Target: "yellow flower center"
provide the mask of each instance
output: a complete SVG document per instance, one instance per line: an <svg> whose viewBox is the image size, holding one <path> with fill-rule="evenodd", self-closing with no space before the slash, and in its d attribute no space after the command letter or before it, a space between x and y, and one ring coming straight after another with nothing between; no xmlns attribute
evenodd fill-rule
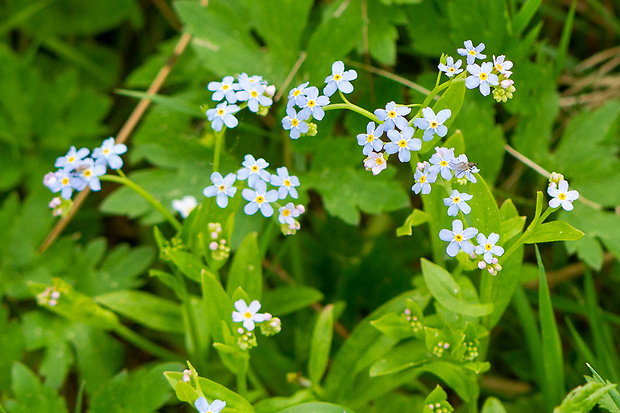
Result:
<svg viewBox="0 0 620 413"><path fill-rule="evenodd" d="M495 66L497 70L501 72L503 69L503 67L499 64L497 62Z"/></svg>
<svg viewBox="0 0 620 413"><path fill-rule="evenodd" d="M313 100L308 100L308 106L310 107L314 107L316 104L317 103Z"/></svg>
<svg viewBox="0 0 620 413"><path fill-rule="evenodd" d="M75 161L75 157L69 157L67 160L68 163L73 163Z"/></svg>
<svg viewBox="0 0 620 413"><path fill-rule="evenodd" d="M259 194L256 198L256 202L260 204L262 204L264 201L264 197L260 195Z"/></svg>
<svg viewBox="0 0 620 413"><path fill-rule="evenodd" d="M293 127L297 127L299 124L299 120L297 119L293 119L291 120L292 124Z"/></svg>
<svg viewBox="0 0 620 413"><path fill-rule="evenodd" d="M400 148L405 148L407 145L407 141L403 139L399 140L398 144Z"/></svg>
<svg viewBox="0 0 620 413"><path fill-rule="evenodd" d="M459 242L463 241L463 236L460 234L456 234L454 238L455 241Z"/></svg>
<svg viewBox="0 0 620 413"><path fill-rule="evenodd" d="M224 109L219 109L218 108L217 113L219 116L223 116L225 113Z"/></svg>
<svg viewBox="0 0 620 413"><path fill-rule="evenodd" d="M333 77L333 78L335 81L339 81L343 78L342 77L340 74L335 74Z"/></svg>
<svg viewBox="0 0 620 413"><path fill-rule="evenodd" d="M368 134L367 137L367 142L371 143L372 142L374 141L374 135L372 134Z"/></svg>
<svg viewBox="0 0 620 413"><path fill-rule="evenodd" d="M377 165L382 165L384 161L383 158L379 157L377 157L375 161Z"/></svg>
<svg viewBox="0 0 620 413"><path fill-rule="evenodd" d="M250 92L251 97L256 98L258 95L258 93L254 90Z"/></svg>
<svg viewBox="0 0 620 413"><path fill-rule="evenodd" d="M453 67L449 67L448 70L450 73L454 73L455 72L455 68Z"/></svg>
<svg viewBox="0 0 620 413"><path fill-rule="evenodd" d="M426 176L422 175L419 180L419 181L421 184L425 183L426 180Z"/></svg>
<svg viewBox="0 0 620 413"><path fill-rule="evenodd" d="M282 213L283 216L288 217L290 214L290 210L286 209L284 209Z"/></svg>
<svg viewBox="0 0 620 413"><path fill-rule="evenodd" d="M560 193L558 197L559 197L560 201L561 199L562 201L566 199L566 194L562 193Z"/></svg>
<svg viewBox="0 0 620 413"><path fill-rule="evenodd" d="M434 129L435 128L437 128L438 124L439 123L435 120L430 122L430 127Z"/></svg>
<svg viewBox="0 0 620 413"><path fill-rule="evenodd" d="M247 319L251 319L252 317L252 313L250 312L246 312L245 311L244 316Z"/></svg>
<svg viewBox="0 0 620 413"><path fill-rule="evenodd" d="M395 118L397 114L395 111L389 111L388 113L388 117L391 118Z"/></svg>
<svg viewBox="0 0 620 413"><path fill-rule="evenodd" d="M455 203L459 203L461 201L460 197L457 196L453 198L453 202Z"/></svg>
<svg viewBox="0 0 620 413"><path fill-rule="evenodd" d="M223 85L222 86L222 90L227 90L229 89L229 85L225 84Z"/></svg>
<svg viewBox="0 0 620 413"><path fill-rule="evenodd" d="M486 249L484 250L491 251L492 249L492 245L490 243L486 243L488 244L485 244L484 248Z"/></svg>
<svg viewBox="0 0 620 413"><path fill-rule="evenodd" d="M288 187L291 185L291 181L287 179L284 180L284 185Z"/></svg>
<svg viewBox="0 0 620 413"><path fill-rule="evenodd" d="M479 75L479 78L484 81L485 80L486 80L488 76L487 73L483 72L482 71Z"/></svg>
<svg viewBox="0 0 620 413"><path fill-rule="evenodd" d="M66 177L62 179L62 184L64 185L68 185L69 183L69 178L66 178Z"/></svg>
<svg viewBox="0 0 620 413"><path fill-rule="evenodd" d="M476 56L476 51L474 50L470 50L469 53L470 55L475 56Z"/></svg>
<svg viewBox="0 0 620 413"><path fill-rule="evenodd" d="M104 150L103 148L103 152L106 156L107 155L110 153L110 149L106 148Z"/></svg>
<svg viewBox="0 0 620 413"><path fill-rule="evenodd" d="M255 173L259 170L258 166L257 165L253 165L251 168L251 171Z"/></svg>
<svg viewBox="0 0 620 413"><path fill-rule="evenodd" d="M298 89L293 92L293 96L297 97L298 96L301 94L301 91Z"/></svg>
<svg viewBox="0 0 620 413"><path fill-rule="evenodd" d="M226 187L224 184L220 184L218 188L220 192L221 192L225 191Z"/></svg>
<svg viewBox="0 0 620 413"><path fill-rule="evenodd" d="M90 169L86 169L83 174L84 174L84 176L88 178L88 177L92 176L90 175L92 174Z"/></svg>
<svg viewBox="0 0 620 413"><path fill-rule="evenodd" d="M444 167L448 166L448 162L446 160L442 160L441 162L440 160L440 166Z"/></svg>

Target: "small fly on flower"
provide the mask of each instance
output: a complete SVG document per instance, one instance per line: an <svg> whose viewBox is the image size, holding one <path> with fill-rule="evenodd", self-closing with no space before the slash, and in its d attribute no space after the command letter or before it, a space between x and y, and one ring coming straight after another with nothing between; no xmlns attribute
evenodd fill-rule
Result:
<svg viewBox="0 0 620 413"><path fill-rule="evenodd" d="M458 179L462 178L466 176L467 172L474 173L478 173L477 163L466 161L468 162L455 162L451 165L455 173L455 177Z"/></svg>

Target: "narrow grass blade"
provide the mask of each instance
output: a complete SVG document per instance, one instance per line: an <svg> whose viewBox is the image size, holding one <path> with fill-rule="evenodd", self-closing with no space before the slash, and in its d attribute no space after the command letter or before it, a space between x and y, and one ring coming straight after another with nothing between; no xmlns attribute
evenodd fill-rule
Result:
<svg viewBox="0 0 620 413"><path fill-rule="evenodd" d="M537 382L545 395L548 393L547 388L547 384L543 367L543 359L540 334L535 316L524 290L523 286L519 285L515 291L513 301L520 323L522 327L526 343L531 359Z"/></svg>
<svg viewBox="0 0 620 413"><path fill-rule="evenodd" d="M545 376L549 386L549 394L545 395L545 400L547 404L547 411L552 411L554 407L558 405L562 402L565 392L565 383L562 346L551 301L550 294L544 269L538 248L536 245L536 253L539 270L539 314L541 326L541 332L543 364L545 371Z"/></svg>
<svg viewBox="0 0 620 413"><path fill-rule="evenodd" d="M573 0L565 21L559 46L558 47L555 65L555 76L557 80L564 66L569 47L575 14L577 4L577 0Z"/></svg>
<svg viewBox="0 0 620 413"><path fill-rule="evenodd" d="M542 0L526 0L522 7L518 11L512 22L513 33L518 36L527 26L532 19L542 2Z"/></svg>

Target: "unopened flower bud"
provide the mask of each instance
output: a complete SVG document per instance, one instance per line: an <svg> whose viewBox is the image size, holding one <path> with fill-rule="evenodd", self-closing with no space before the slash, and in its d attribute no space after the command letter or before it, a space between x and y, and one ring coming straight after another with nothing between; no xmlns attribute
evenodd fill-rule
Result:
<svg viewBox="0 0 620 413"><path fill-rule="evenodd" d="M484 261L480 261L479 263L478 261L478 267L481 271L482 270L486 268L486 263Z"/></svg>
<svg viewBox="0 0 620 413"><path fill-rule="evenodd" d="M311 122L308 122L309 129L308 130L305 135L310 136L315 136L318 132L318 127L315 123Z"/></svg>
<svg viewBox="0 0 620 413"><path fill-rule="evenodd" d="M212 251L216 251L218 248L219 244L215 241L214 241L209 244L209 249Z"/></svg>
<svg viewBox="0 0 620 413"><path fill-rule="evenodd" d="M272 97L275 95L276 89L275 85L268 85L265 90L265 94L270 97Z"/></svg>
<svg viewBox="0 0 620 413"><path fill-rule="evenodd" d="M503 89L507 89L511 86L513 86L514 82L513 80L509 79L505 79L501 81L500 84Z"/></svg>

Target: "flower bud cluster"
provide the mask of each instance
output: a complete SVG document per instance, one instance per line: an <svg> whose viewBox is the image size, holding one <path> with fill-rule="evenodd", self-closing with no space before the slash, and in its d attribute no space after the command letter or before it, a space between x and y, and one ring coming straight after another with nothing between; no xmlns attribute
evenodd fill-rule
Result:
<svg viewBox="0 0 620 413"><path fill-rule="evenodd" d="M226 239L223 237L221 223L208 223L208 231L210 240L208 246L214 260L219 261L225 260L229 257L230 253L230 248L228 247Z"/></svg>
<svg viewBox="0 0 620 413"><path fill-rule="evenodd" d="M466 350L464 356L463 356L465 360L469 361L473 361L477 358L479 354L478 351L479 341L477 340L470 340L472 341L467 341L463 343L464 346Z"/></svg>
<svg viewBox="0 0 620 413"><path fill-rule="evenodd" d="M410 310L407 307L404 311L405 318L410 324L415 334L423 330L423 325L421 321L419 320L418 316L412 315Z"/></svg>
<svg viewBox="0 0 620 413"><path fill-rule="evenodd" d="M247 106L249 110L261 116L265 116L268 112L273 102L272 98L275 93L275 86L269 84L259 75L249 76L245 73L241 73L238 77L236 83L233 76L227 76L223 78L221 82L213 81L208 84L207 89L213 92L212 101L219 101L225 100L221 103L217 104L216 108L208 109L205 112L213 130L218 132L221 131L224 125L229 128L234 128L239 124L235 114L243 108L235 104L238 102L247 102Z"/></svg>
<svg viewBox="0 0 620 413"><path fill-rule="evenodd" d="M169 240L163 240L161 249L159 255L160 260L166 262L170 262L172 261L170 257L169 253L173 251L182 251L186 249L186 248L181 238L174 237Z"/></svg>
<svg viewBox="0 0 620 413"><path fill-rule="evenodd" d="M61 297L61 293L56 286L47 288L36 296L38 304L41 305L47 305L53 307L57 305L58 301Z"/></svg>
<svg viewBox="0 0 620 413"><path fill-rule="evenodd" d="M447 342L439 341L433 348L432 353L436 356L438 357L442 357L444 352L450 348L450 344Z"/></svg>
<svg viewBox="0 0 620 413"><path fill-rule="evenodd" d="M446 401L442 402L441 402L430 404L429 403L428 408L432 410L435 413L450 413L454 411L453 407Z"/></svg>

